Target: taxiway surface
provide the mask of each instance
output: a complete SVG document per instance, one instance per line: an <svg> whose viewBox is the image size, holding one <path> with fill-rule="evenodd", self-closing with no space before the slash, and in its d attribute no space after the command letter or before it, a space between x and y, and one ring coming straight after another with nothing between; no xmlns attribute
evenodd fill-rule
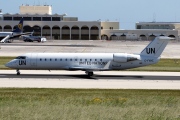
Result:
<svg viewBox="0 0 180 120"><path fill-rule="evenodd" d="M89 40L48 40L48 41L44 43L30 42L30 43L17 40L13 40L15 41L12 43L2 43L0 44L1 50L1 56L18 56L27 53L31 52L34 53L42 52L43 53L61 53L59 52L66 53L114 53L139 53L151 42L149 41L125 41L115 40L111 41L101 40L93 40L95 41ZM162 54L161 58L180 58L180 42L178 41L170 41Z"/></svg>

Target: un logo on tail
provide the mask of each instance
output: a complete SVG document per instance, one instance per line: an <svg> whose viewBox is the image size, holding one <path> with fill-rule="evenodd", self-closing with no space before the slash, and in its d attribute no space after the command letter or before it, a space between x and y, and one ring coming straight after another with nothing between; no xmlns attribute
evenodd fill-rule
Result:
<svg viewBox="0 0 180 120"><path fill-rule="evenodd" d="M155 48L146 48L146 53L149 54L155 54Z"/></svg>

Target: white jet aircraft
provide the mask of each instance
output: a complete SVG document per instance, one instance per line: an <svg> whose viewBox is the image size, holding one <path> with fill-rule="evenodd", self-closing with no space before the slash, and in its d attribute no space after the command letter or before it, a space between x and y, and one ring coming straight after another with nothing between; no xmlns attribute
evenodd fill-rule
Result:
<svg viewBox="0 0 180 120"><path fill-rule="evenodd" d="M6 64L7 67L12 68L17 70L17 75L20 75L20 70L73 70L80 70L85 71L85 72L88 76L92 76L94 71L102 71L117 70L121 70L145 66L157 63L160 59L160 56L171 38L167 37L157 37L139 54L115 53L27 53L21 56L19 56Z"/></svg>

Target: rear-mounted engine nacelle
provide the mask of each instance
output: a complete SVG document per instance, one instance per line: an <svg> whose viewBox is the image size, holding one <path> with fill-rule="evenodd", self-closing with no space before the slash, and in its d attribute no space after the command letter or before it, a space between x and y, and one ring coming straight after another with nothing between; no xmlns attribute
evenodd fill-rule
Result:
<svg viewBox="0 0 180 120"><path fill-rule="evenodd" d="M121 62L122 63L132 61L139 60L139 59L138 55L129 54L125 53L117 53L113 54L113 61L116 62Z"/></svg>

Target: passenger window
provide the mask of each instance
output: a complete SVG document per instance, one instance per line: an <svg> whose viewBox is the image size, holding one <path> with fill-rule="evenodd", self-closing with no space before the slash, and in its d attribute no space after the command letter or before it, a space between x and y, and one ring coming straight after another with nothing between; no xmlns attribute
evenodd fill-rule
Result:
<svg viewBox="0 0 180 120"><path fill-rule="evenodd" d="M59 60L62 61L62 59Z"/></svg>
<svg viewBox="0 0 180 120"><path fill-rule="evenodd" d="M87 59L84 60L87 61Z"/></svg>
<svg viewBox="0 0 180 120"><path fill-rule="evenodd" d="M97 59L94 60L97 61Z"/></svg>
<svg viewBox="0 0 180 120"><path fill-rule="evenodd" d="M77 59L74 60L77 61Z"/></svg>
<svg viewBox="0 0 180 120"><path fill-rule="evenodd" d="M72 59L69 60L72 61Z"/></svg>
<svg viewBox="0 0 180 120"><path fill-rule="evenodd" d="M79 60L82 61L82 59Z"/></svg>
<svg viewBox="0 0 180 120"><path fill-rule="evenodd" d="M102 59L99 60L102 61Z"/></svg>
<svg viewBox="0 0 180 120"><path fill-rule="evenodd" d="M46 59L45 60L46 62Z"/></svg>
<svg viewBox="0 0 180 120"><path fill-rule="evenodd" d="M52 60L51 58L50 61Z"/></svg>
<svg viewBox="0 0 180 120"><path fill-rule="evenodd" d="M57 59L54 60L57 61Z"/></svg>
<svg viewBox="0 0 180 120"><path fill-rule="evenodd" d="M65 59L66 61L68 60L66 59Z"/></svg>
<svg viewBox="0 0 180 120"><path fill-rule="evenodd" d="M92 61L91 58L90 61Z"/></svg>
<svg viewBox="0 0 180 120"><path fill-rule="evenodd" d="M42 61L41 57L40 60L41 61Z"/></svg>

